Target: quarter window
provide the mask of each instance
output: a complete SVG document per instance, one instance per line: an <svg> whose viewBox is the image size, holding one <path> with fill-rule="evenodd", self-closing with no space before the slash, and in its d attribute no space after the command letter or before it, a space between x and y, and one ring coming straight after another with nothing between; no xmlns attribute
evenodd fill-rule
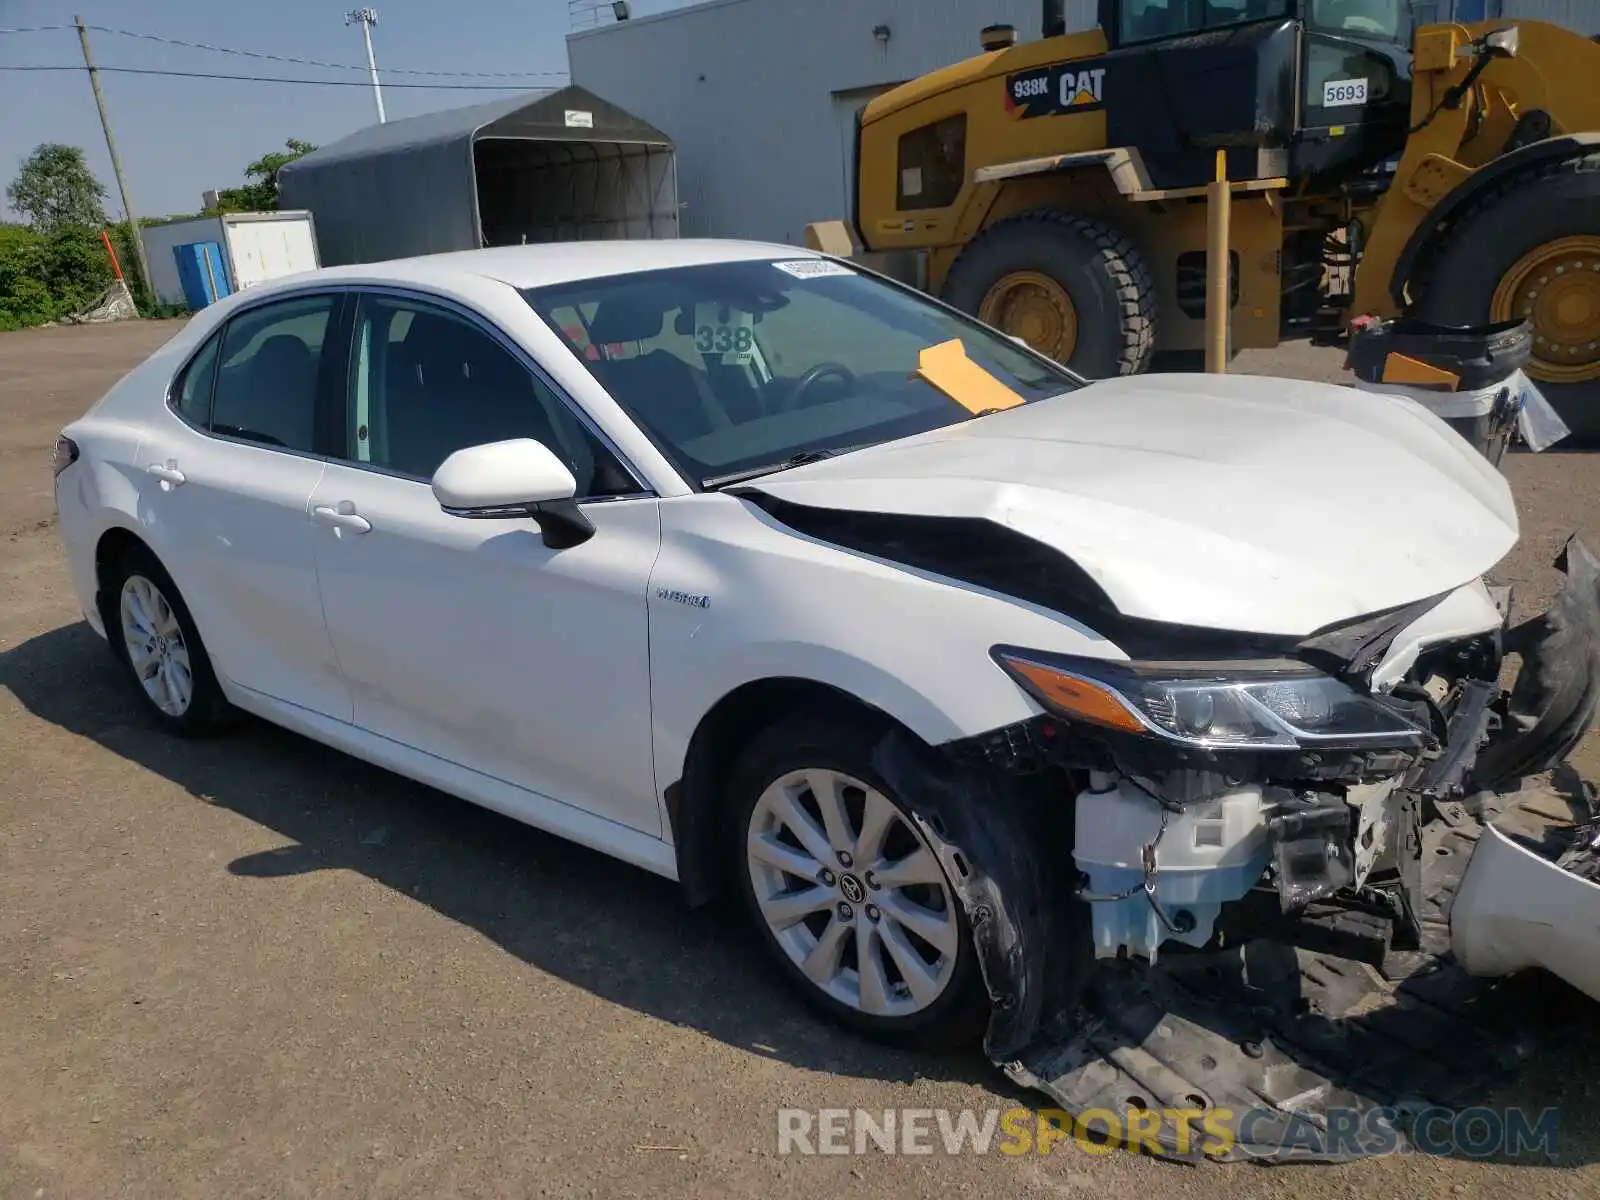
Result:
<svg viewBox="0 0 1600 1200"><path fill-rule="evenodd" d="M174 402L177 411L192 425L203 429L209 427L214 378L216 374L221 336L214 334L184 369L175 385Z"/></svg>
<svg viewBox="0 0 1600 1200"><path fill-rule="evenodd" d="M642 490L609 450L574 416L565 403L513 354L474 323L440 308L399 298L363 296L357 313L346 426L347 459L427 480L451 453L466 447L517 438L535 438L551 450L573 471L579 498L629 494Z"/></svg>
<svg viewBox="0 0 1600 1200"><path fill-rule="evenodd" d="M330 294L280 301L247 311L229 322L224 332L210 419L211 432L272 446L307 452L315 451L316 403L323 347L336 298Z"/></svg>

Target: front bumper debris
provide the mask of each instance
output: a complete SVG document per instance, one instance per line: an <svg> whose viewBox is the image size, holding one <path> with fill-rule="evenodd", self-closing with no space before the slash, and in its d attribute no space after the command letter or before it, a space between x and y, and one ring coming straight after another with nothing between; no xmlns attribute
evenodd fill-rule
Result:
<svg viewBox="0 0 1600 1200"><path fill-rule="evenodd" d="M1557 827L1532 836L1524 831L1493 825L1483 830L1450 911L1451 949L1457 961L1472 975L1499 977L1532 967L1543 968L1600 1001L1600 826L1592 820L1576 829Z"/></svg>
<svg viewBox="0 0 1600 1200"><path fill-rule="evenodd" d="M1526 1059L1592 1019L1568 993L1554 993L1531 978L1481 980L1448 956L1391 950L1377 967L1328 953L1259 940L1217 952L1164 957L1158 965L1102 964L1079 1009L1046 1028L1015 1058L999 1064L1014 1082L1042 1093L1093 1131L1103 1129L1108 1114L1152 1152L1176 1160L1338 1161L1413 1148L1411 1123L1421 1114L1462 1111L1509 1078ZM1501 837L1462 811L1460 825L1437 822L1425 830L1420 914L1427 941L1448 937L1452 900L1479 836ZM1545 783L1499 799L1511 812L1556 813L1573 801ZM1599 886L1544 863L1589 892L1589 907L1568 915L1570 931L1597 926ZM1600 951L1589 942L1588 971L1600 968ZM1455 920L1479 920L1462 912L1465 890L1455 902ZM1542 964L1501 957L1495 968Z"/></svg>
<svg viewBox="0 0 1600 1200"><path fill-rule="evenodd" d="M1585 1015L1536 980L1492 978L1540 965L1600 999L1600 814L1560 765L1600 709L1600 562L1574 538L1556 561L1568 578L1550 610L1502 634L1505 651L1522 659L1517 684L1507 697L1492 682L1464 682L1436 755L1386 768L1378 758L1310 764L1327 773L1304 785L1254 785L1218 774L1189 776L1204 794L1199 805L1163 803L1142 778L1091 766L1067 846L1046 794L1007 803L1002 793L1046 777L1060 729L1014 727L954 749L944 769L894 745L879 766L896 790L938 794L939 829L925 829L945 860L972 925L993 1007L985 1049L1015 1082L1045 1094L1087 1129L1122 1130L1124 1143L1175 1159L1333 1161L1406 1148L1413 1116L1466 1106ZM1074 861L1077 871L1044 873L1039 861Z"/></svg>

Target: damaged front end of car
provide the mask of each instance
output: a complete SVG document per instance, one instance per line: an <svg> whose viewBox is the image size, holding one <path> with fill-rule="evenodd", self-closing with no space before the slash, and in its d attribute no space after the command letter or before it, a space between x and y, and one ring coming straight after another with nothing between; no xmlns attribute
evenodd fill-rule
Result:
<svg viewBox="0 0 1600 1200"><path fill-rule="evenodd" d="M1472 1083L1459 1057L1464 1038L1484 1071L1502 1066L1530 1016L1487 999L1468 971L1497 975L1529 964L1551 967L1582 988L1596 978L1595 911L1571 913L1569 936L1550 931L1552 904L1593 908L1599 839L1588 799L1526 781L1559 765L1592 722L1600 699L1600 562L1574 538L1557 561L1566 583L1548 612L1508 628L1509 597L1494 598L1481 583L1283 645L1251 645L1251 658L1162 652L1158 631L1143 629L1134 661L1080 659L997 645L992 657L1043 710L1035 719L933 750L893 735L880 746L877 765L890 784L925 801L927 828L968 914L993 1007L985 1049L1016 1081L1044 1092L1069 1112L1250 1112L1249 1127L1207 1144L1162 1121L1143 1142L1172 1157L1343 1158L1362 1152L1353 1141L1306 1139L1303 1130L1389 1112L1407 1096L1447 1105ZM1544 930L1544 957L1528 952L1518 922ZM1459 963L1451 960L1451 901L1459 888L1467 898L1455 916ZM1474 871L1474 841L1488 829L1485 846L1506 844ZM1498 683L1508 655L1521 661L1514 689ZM1590 956L1566 971L1560 959Z"/></svg>

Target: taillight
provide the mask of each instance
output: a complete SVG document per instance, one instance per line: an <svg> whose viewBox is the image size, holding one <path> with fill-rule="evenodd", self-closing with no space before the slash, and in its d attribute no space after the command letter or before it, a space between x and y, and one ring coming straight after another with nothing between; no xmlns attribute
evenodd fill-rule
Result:
<svg viewBox="0 0 1600 1200"><path fill-rule="evenodd" d="M63 435L56 439L52 457L52 464L54 473L57 477L69 466L78 460L80 454L78 445L70 438Z"/></svg>

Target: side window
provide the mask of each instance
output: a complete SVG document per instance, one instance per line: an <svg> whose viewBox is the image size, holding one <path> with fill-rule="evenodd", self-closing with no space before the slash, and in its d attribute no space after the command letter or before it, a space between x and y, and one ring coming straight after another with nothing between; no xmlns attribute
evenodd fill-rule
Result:
<svg viewBox="0 0 1600 1200"><path fill-rule="evenodd" d="M245 312L229 322L223 334L220 365L216 377L210 427L213 432L273 446L308 452L315 450L316 400L323 344L337 297L330 294L281 301Z"/></svg>
<svg viewBox="0 0 1600 1200"><path fill-rule="evenodd" d="M900 211L943 208L954 202L962 188L965 176L966 114L959 114L911 131L900 137L898 152L897 207Z"/></svg>
<svg viewBox="0 0 1600 1200"><path fill-rule="evenodd" d="M1289 15L1287 0L1123 0L1119 13L1118 30L1120 43L1128 43L1195 34L1204 30Z"/></svg>
<svg viewBox="0 0 1600 1200"><path fill-rule="evenodd" d="M504 347L476 325L448 311L412 301L371 295L362 297L356 319L347 422L347 459L428 480L448 455L465 447L516 438L533 438L547 445L573 472L580 498L631 494L641 489L607 448L579 421L562 400Z"/></svg>
<svg viewBox="0 0 1600 1200"><path fill-rule="evenodd" d="M221 335L217 334L211 337L199 352L189 362L175 384L173 395L174 406L187 422L199 428L207 428L210 422L213 387L219 355Z"/></svg>

